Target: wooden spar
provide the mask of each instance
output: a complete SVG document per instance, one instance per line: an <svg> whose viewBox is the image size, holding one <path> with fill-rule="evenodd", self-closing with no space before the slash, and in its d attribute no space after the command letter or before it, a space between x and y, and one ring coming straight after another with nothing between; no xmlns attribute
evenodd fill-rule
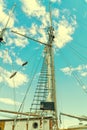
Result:
<svg viewBox="0 0 87 130"><path fill-rule="evenodd" d="M16 34L24 37L33 41L37 42L46 46L52 47L51 46L51 45L38 40L32 38L24 34L22 34L16 31L12 30L10 31Z"/></svg>
<svg viewBox="0 0 87 130"><path fill-rule="evenodd" d="M15 114L19 115L32 116L40 116L38 114L30 113L32 114L28 113L18 112L6 110L1 110L0 108L0 112L7 113Z"/></svg>
<svg viewBox="0 0 87 130"><path fill-rule="evenodd" d="M47 44L40 41L32 38L24 34L22 34L16 31L12 30L11 32L12 32L19 35L27 38L36 42L39 42L41 44L47 45Z"/></svg>
<svg viewBox="0 0 87 130"><path fill-rule="evenodd" d="M75 118L82 121L87 121L87 117L81 117L68 114L62 113L59 114L61 115L73 118Z"/></svg>

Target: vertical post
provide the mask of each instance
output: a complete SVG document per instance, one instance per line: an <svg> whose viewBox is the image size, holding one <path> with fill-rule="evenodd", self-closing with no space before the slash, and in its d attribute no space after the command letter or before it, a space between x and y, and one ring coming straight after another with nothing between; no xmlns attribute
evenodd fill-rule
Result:
<svg viewBox="0 0 87 130"><path fill-rule="evenodd" d="M49 45L47 50L49 51L47 52L49 55L49 61L50 65L49 63L48 65L50 69L51 79L50 83L51 81L51 87L53 90L51 94L52 98L51 98L54 103L54 125L55 123L54 127L55 125L55 130L58 130L58 123L57 110L57 106L56 95L56 91L55 80L54 67L54 60L53 47L53 42L55 37L53 33L54 29L52 26L52 24L49 29L48 36L49 34L49 38L48 43L50 46Z"/></svg>
<svg viewBox="0 0 87 130"><path fill-rule="evenodd" d="M51 72L52 70L52 84L54 92L53 91L54 100L55 112L55 118L57 119L55 119L57 127L57 130L58 130L58 123L57 110L57 106L56 95L56 91L55 80L54 67L54 61L53 52L53 48L51 48L51 58L52 68Z"/></svg>
<svg viewBox="0 0 87 130"><path fill-rule="evenodd" d="M12 128L12 130L14 130L15 127L13 123Z"/></svg>
<svg viewBox="0 0 87 130"><path fill-rule="evenodd" d="M26 130L28 130L28 121L26 124Z"/></svg>

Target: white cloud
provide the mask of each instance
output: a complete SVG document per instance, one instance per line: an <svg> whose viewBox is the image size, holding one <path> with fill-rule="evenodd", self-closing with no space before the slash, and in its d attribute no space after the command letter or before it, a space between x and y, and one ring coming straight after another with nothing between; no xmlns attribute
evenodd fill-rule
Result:
<svg viewBox="0 0 87 130"><path fill-rule="evenodd" d="M4 63L12 64L12 60L9 54L8 50L4 50L0 52L0 56L2 59Z"/></svg>
<svg viewBox="0 0 87 130"><path fill-rule="evenodd" d="M51 0L51 2L56 2L56 0Z"/></svg>
<svg viewBox="0 0 87 130"><path fill-rule="evenodd" d="M56 2L61 3L61 0L52 0L50 1L55 3Z"/></svg>
<svg viewBox="0 0 87 130"><path fill-rule="evenodd" d="M12 60L10 56L9 55L8 50L4 50L3 53L4 51L3 56L3 62L12 64Z"/></svg>
<svg viewBox="0 0 87 130"><path fill-rule="evenodd" d="M34 22L29 30L30 37L31 37L42 42L47 43L47 37L46 32L42 24L40 27L40 25L36 25Z"/></svg>
<svg viewBox="0 0 87 130"><path fill-rule="evenodd" d="M0 82L3 82L3 79L1 75L0 76Z"/></svg>
<svg viewBox="0 0 87 130"><path fill-rule="evenodd" d="M87 2L87 0L84 1Z"/></svg>
<svg viewBox="0 0 87 130"><path fill-rule="evenodd" d="M45 30L43 28L39 28L38 32L40 35L39 40L45 43L47 43L47 36Z"/></svg>
<svg viewBox="0 0 87 130"><path fill-rule="evenodd" d="M22 8L25 13L30 16L36 16L38 17L43 16L41 15L45 13L45 7L41 5L39 1L35 0L30 1L32 0L21 0L22 4L23 4Z"/></svg>
<svg viewBox="0 0 87 130"><path fill-rule="evenodd" d="M9 79L5 77L6 81L10 87L18 87L22 85L23 85L23 84L28 82L28 78L27 75L20 72L19 72L11 79ZM13 74L13 73L12 72L12 74Z"/></svg>
<svg viewBox="0 0 87 130"><path fill-rule="evenodd" d="M4 11L4 6L5 6L4 2L1 0L0 3L0 16L2 19L0 19L0 24L2 24L6 21L5 20L1 20L7 16L4 12L3 9Z"/></svg>
<svg viewBox="0 0 87 130"><path fill-rule="evenodd" d="M27 12L29 16L42 16L39 19L42 24L42 25L37 26L36 24L32 24L31 28L30 29L30 34L34 35L35 37L35 34L38 39L39 37L39 40L46 42L47 42L47 37L46 30L43 29L43 32L42 29L39 27L43 26L43 28L46 28L50 26L50 17L48 12L46 12L45 7L40 4L37 0L33 0L33 1L34 2L29 1L29 4L26 3L28 3L27 1L29 0L24 0L22 1L23 5L23 10L24 10L26 14ZM55 38L54 40L55 44L58 48L62 48L63 47L68 43L73 40L72 34L74 33L76 25L76 20L75 16L73 19L71 16L71 22L67 20L66 19L64 15L61 21L60 19L59 25L58 22L56 20L52 22L55 23L57 28L56 27L55 34ZM55 17L55 19L59 17L59 9L57 9L55 8L52 13L53 13L52 17ZM51 2L61 2L61 0L51 0ZM43 10L43 12L42 12L39 10ZM70 13L69 10L68 11L67 9L68 13ZM39 15L38 10L40 13ZM38 32L39 34L37 37ZM33 3L33 6L32 4ZM65 11L66 13L66 10Z"/></svg>
<svg viewBox="0 0 87 130"><path fill-rule="evenodd" d="M45 28L46 28L50 26L50 17L49 13L45 12L46 13L42 16L44 17L40 17L42 18L40 19L42 23L44 29Z"/></svg>
<svg viewBox="0 0 87 130"><path fill-rule="evenodd" d="M26 46L28 42L28 39L25 38L21 36L15 35L15 37L12 33L12 32L9 31L9 29L7 29L5 32L3 38L4 36L4 41L5 41L7 46L12 46L10 45L14 44L19 47L23 47L22 48ZM11 14L11 9L7 10L6 8L7 8L4 2L1 0L0 3L0 16L2 19L0 21L0 28L1 26L0 32L2 28L3 29L7 23L9 16L10 12ZM10 28L14 27L14 22L16 19L13 13L12 14L8 23L7 28L9 28L12 29ZM23 33L27 32L25 28L24 30L24 27L21 26L20 28L15 28L14 29L19 31L17 32L23 32ZM7 62L6 59L3 61ZM0 56L1 58L1 54L0 52ZM11 62L10 58L9 61Z"/></svg>
<svg viewBox="0 0 87 130"><path fill-rule="evenodd" d="M13 38L11 38L11 36L9 32L11 31L9 31L14 25L15 19L16 19L13 13L11 15L10 20L9 17L10 12L11 14L11 10L12 6L8 11L8 9L5 2L2 0L0 0L0 18L1 16L0 23L0 31L4 28L6 27L7 28L3 34L3 38L5 42L6 42L5 47L9 45L11 45L12 41L13 43ZM0 53L0 57L2 58L4 63L10 63L11 65L12 61L11 58L8 53L9 52L4 51ZM8 18L9 19L9 23L8 20ZM6 23L8 22L8 24ZM7 27L6 25L7 24Z"/></svg>
<svg viewBox="0 0 87 130"><path fill-rule="evenodd" d="M87 71L86 73L87 67L87 65L79 65L79 66L74 68L72 67L66 67L61 69L61 71L68 75L71 75L72 73L77 71L78 72L79 72L82 77L83 77L87 76Z"/></svg>
<svg viewBox="0 0 87 130"><path fill-rule="evenodd" d="M61 3L61 0L58 0L59 3Z"/></svg>
<svg viewBox="0 0 87 130"><path fill-rule="evenodd" d="M84 77L87 76L87 72L82 72L81 75L82 76Z"/></svg>
<svg viewBox="0 0 87 130"><path fill-rule="evenodd" d="M12 79L8 78L15 72L10 72L1 67L0 68L0 82L2 82L7 83L9 87L19 87L25 83L27 83L29 81L27 75L20 72L18 72Z"/></svg>
<svg viewBox="0 0 87 130"><path fill-rule="evenodd" d="M17 57L16 62L18 65L22 65L23 63L23 62L19 57L18 59Z"/></svg>
<svg viewBox="0 0 87 130"><path fill-rule="evenodd" d="M0 50L0 58L2 58L2 52Z"/></svg>
<svg viewBox="0 0 87 130"><path fill-rule="evenodd" d="M32 23L30 30L30 34L35 35L37 34L38 26L34 23Z"/></svg>
<svg viewBox="0 0 87 130"><path fill-rule="evenodd" d="M19 36L15 38L14 37L13 42L16 46L24 48L28 43L28 42L27 38L21 37Z"/></svg>
<svg viewBox="0 0 87 130"><path fill-rule="evenodd" d="M84 85L81 87L85 90L87 90L87 87Z"/></svg>
<svg viewBox="0 0 87 130"><path fill-rule="evenodd" d="M29 42L28 39L23 36L19 35L15 33L12 33L10 34L11 36L9 36L8 41L9 41L8 44L9 45L15 44L16 46L24 48ZM12 30L21 34L26 35L28 30L26 28L22 27L18 28L15 28ZM12 36L14 36L12 40L11 35Z"/></svg>
<svg viewBox="0 0 87 130"><path fill-rule="evenodd" d="M72 35L74 33L76 25L76 20L73 20L72 23L69 23L65 18L59 22L58 26L58 30L55 31L55 39L54 40L55 44L58 48L62 48L64 46L69 42L72 40L73 40Z"/></svg>
<svg viewBox="0 0 87 130"><path fill-rule="evenodd" d="M57 9L55 8L52 12L53 15L51 15L57 18L59 17L59 9Z"/></svg>
<svg viewBox="0 0 87 130"><path fill-rule="evenodd" d="M55 37L54 41L57 47L61 48L66 45L66 44L72 40L73 40L72 35L74 33L76 25L76 20L75 16L74 18L71 18L71 23L67 22L69 21L65 19L65 18L64 16L63 20L61 20L59 24L55 21L53 21L57 27L55 31ZM49 13L45 12L40 14L43 16L38 19L42 22L42 25L37 26L37 25L33 23L30 29L29 28L30 32L29 30L30 34L32 34L34 36L36 35L37 38L39 38L39 40L46 42L47 42L47 37L46 30L40 28L46 28L50 26L50 18ZM55 8L52 13L53 13L53 17L57 17L55 18L59 17L59 10ZM33 11L35 11L35 9L34 9L30 12L29 10L30 14L31 15L33 16ZM34 5L36 5L40 6L39 5L38 1L37 4ZM41 34L39 35L37 37L37 34ZM35 8L38 9L38 8L39 7ZM33 1L36 2L35 0Z"/></svg>
<svg viewBox="0 0 87 130"><path fill-rule="evenodd" d="M70 67L67 67L63 68L60 70L66 74L71 75L72 71L72 68Z"/></svg>
<svg viewBox="0 0 87 130"><path fill-rule="evenodd" d="M1 28L4 28L7 23L9 16L10 11L5 10L7 11L3 11L7 8L6 7L5 3L1 0L0 3L0 16L2 19L0 21L0 26L2 23L3 27ZM13 27L15 19L14 15L12 14L9 20L7 27L11 27L9 28Z"/></svg>
<svg viewBox="0 0 87 130"><path fill-rule="evenodd" d="M20 103L13 100L9 98L0 98L0 102L10 105L20 105Z"/></svg>

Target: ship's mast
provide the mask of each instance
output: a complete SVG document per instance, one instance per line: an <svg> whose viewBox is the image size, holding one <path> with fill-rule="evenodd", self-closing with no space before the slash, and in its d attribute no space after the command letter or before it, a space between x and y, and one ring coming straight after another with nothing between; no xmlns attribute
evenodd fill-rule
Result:
<svg viewBox="0 0 87 130"><path fill-rule="evenodd" d="M49 74L48 79L48 85L49 91L47 99L47 101L55 103L54 104L54 119L55 129L58 130L58 123L57 119L58 121L57 116L57 108L56 95L56 91L55 80L54 65L54 59L53 46L53 42L55 37L54 34L54 27L53 29L52 24L51 25L49 28L48 33L49 39L48 40L48 44L51 46L46 46L45 50L46 48L46 54L47 52L46 57L48 69L48 76ZM52 20L51 22L52 23Z"/></svg>
<svg viewBox="0 0 87 130"><path fill-rule="evenodd" d="M54 127L56 127L53 129L58 130L58 123L57 110L57 106L56 95L56 91L55 78L55 74L54 70L55 72L54 67L54 56L53 47L54 37L55 39L54 33L54 29L52 23L53 25L52 20L52 16L51 11L50 4L49 2L49 6L50 20L50 26L48 30L48 37L49 35L48 41L48 45L49 45L51 46L46 46L47 56L47 60L48 70L48 74L52 76L49 76L48 79L48 87L50 88L49 90L48 99L47 100L54 103L54 125L55 123ZM50 89L53 89L52 90L50 94Z"/></svg>
<svg viewBox="0 0 87 130"><path fill-rule="evenodd" d="M25 37L29 39L40 43L41 44L43 44L45 46L44 51L44 61L42 67L41 73L39 78L36 90L33 101L32 105L30 109L31 113L34 110L39 113L41 112L42 117L43 116L47 114L49 114L46 116L51 116L52 118L52 130L58 130L58 126L57 109L56 92L55 80L54 65L54 60L53 45L54 37L55 39L54 33L54 29L52 25L51 10L50 13L50 27L48 27L48 42L46 43L42 42L27 36L13 30L12 31L12 32ZM50 11L50 8L49 9Z"/></svg>

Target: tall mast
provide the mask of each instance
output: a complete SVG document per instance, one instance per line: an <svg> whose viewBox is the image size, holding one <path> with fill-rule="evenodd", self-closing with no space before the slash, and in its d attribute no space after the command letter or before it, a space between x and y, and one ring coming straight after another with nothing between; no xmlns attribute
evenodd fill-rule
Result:
<svg viewBox="0 0 87 130"><path fill-rule="evenodd" d="M47 99L48 102L53 102L54 104L54 118L55 130L58 130L58 125L57 112L57 108L56 95L56 91L55 80L54 65L54 59L53 46L53 42L55 37L54 36L54 32L53 34L54 29L52 25L52 19L51 22L51 26L49 28L48 33L49 39L48 40L48 44L50 44L50 46L46 46L45 50L46 48L46 54L47 52L46 57L48 69L48 76L49 74L48 79L48 85L49 91ZM51 11L50 13L50 19L51 17Z"/></svg>
<svg viewBox="0 0 87 130"><path fill-rule="evenodd" d="M42 67L38 81L35 93L33 100L33 102L31 106L30 111L31 113L36 111L36 113L40 114L41 117L45 116L52 117L52 130L58 130L58 126L57 111L56 93L55 79L54 66L54 57L53 48L54 34L53 32L54 30L52 26L50 26L48 30L48 42L44 49L44 58L43 62Z"/></svg>
<svg viewBox="0 0 87 130"><path fill-rule="evenodd" d="M52 20L51 16L52 18L50 7L50 3L49 5L50 23L50 27L48 27L48 42L46 43L42 42L27 36L13 30L12 31L12 32L17 34L18 35L23 36L33 41L39 42L39 43L44 45L45 46L44 51L44 59L41 71L38 82L34 97L33 102L31 106L30 110L31 114L34 110L35 111L41 115L39 116L51 116L52 118L52 123L53 127L52 130L58 130L58 125L57 110L56 93L55 79L54 66L54 60L53 45L54 37L55 39L54 33L54 29L52 25Z"/></svg>
<svg viewBox="0 0 87 130"><path fill-rule="evenodd" d="M54 58L53 45L54 37L55 39L54 33L54 29L52 23L53 25L52 21L52 17L50 3L49 1L49 7L50 21L50 26L48 32L49 39L48 40L48 44L50 44L50 46L46 46L47 53L48 67L48 73L51 74L51 77L48 78L48 86L54 91L51 91L51 94L49 90L48 100L52 102L54 102L54 119L55 123L54 121L55 127L55 129L58 130L58 122L57 111L57 107L56 94L56 90L55 79L54 64Z"/></svg>

